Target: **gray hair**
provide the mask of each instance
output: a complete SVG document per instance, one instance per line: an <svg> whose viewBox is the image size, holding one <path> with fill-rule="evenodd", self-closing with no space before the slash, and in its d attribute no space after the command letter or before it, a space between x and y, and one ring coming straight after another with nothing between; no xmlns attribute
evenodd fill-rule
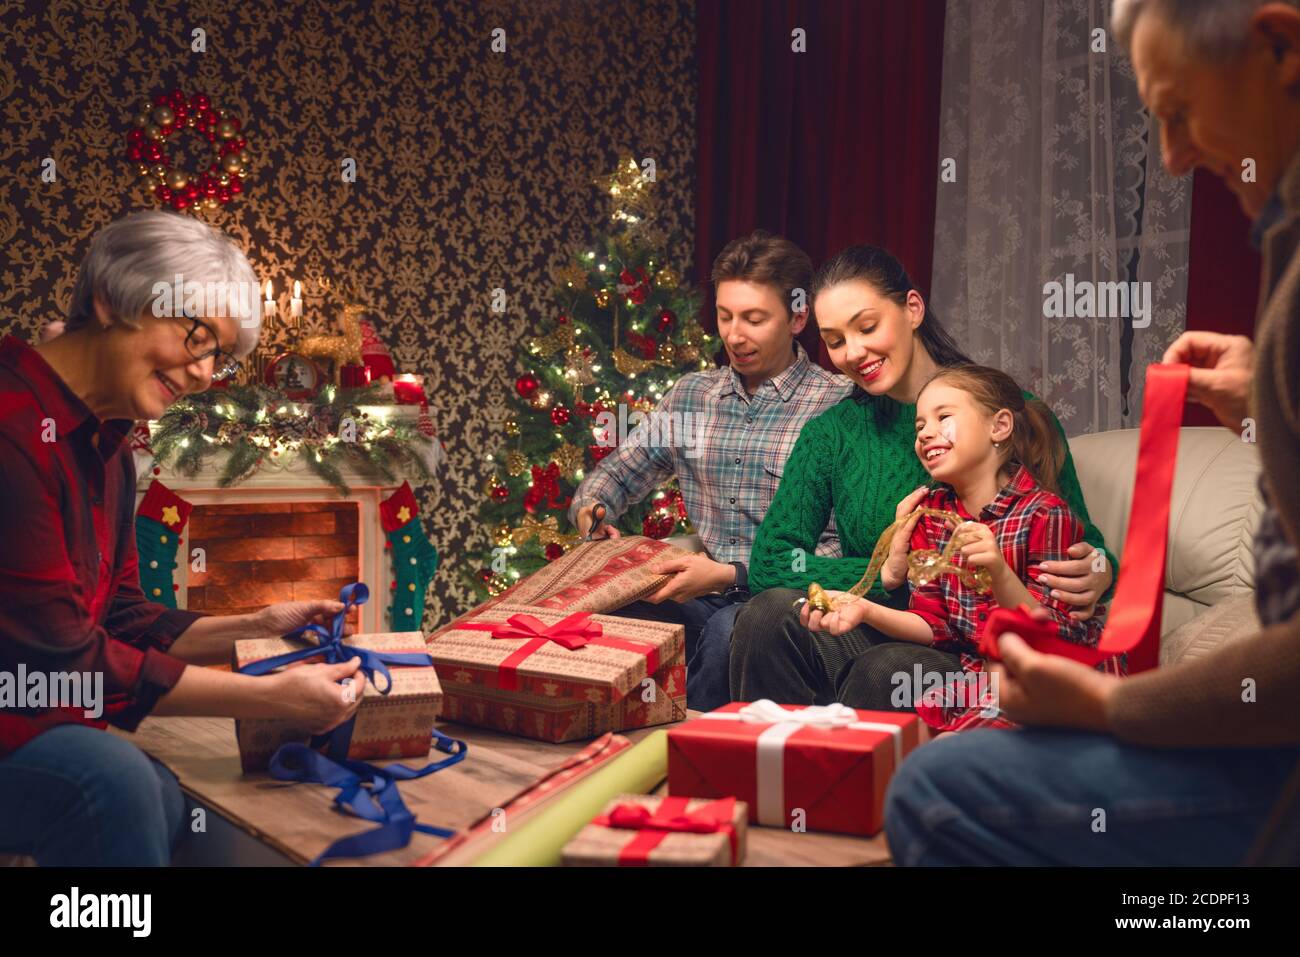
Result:
<svg viewBox="0 0 1300 957"><path fill-rule="evenodd" d="M1255 10L1268 0L1114 0L1111 19L1112 33L1125 49L1130 48L1136 22L1144 11L1155 12L1180 34L1192 53L1212 62L1224 62L1233 59L1245 49L1249 36L1249 21ZM1293 6L1300 6L1300 0L1283 0Z"/></svg>
<svg viewBox="0 0 1300 957"><path fill-rule="evenodd" d="M223 311L239 324L235 354L241 358L254 350L260 334L261 306L257 278L243 251L227 235L187 214L156 210L136 213L113 222L96 233L78 273L67 318L67 331L74 330L94 320L94 300L97 294L112 310L115 320L138 328L140 315L154 311L159 283L171 287L179 274L188 288L190 282L236 284L228 288L250 290L251 295L228 295Z"/></svg>

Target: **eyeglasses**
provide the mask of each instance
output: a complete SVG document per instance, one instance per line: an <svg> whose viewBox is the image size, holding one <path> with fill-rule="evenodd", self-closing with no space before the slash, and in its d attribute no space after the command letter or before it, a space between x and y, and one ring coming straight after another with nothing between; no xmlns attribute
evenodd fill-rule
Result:
<svg viewBox="0 0 1300 957"><path fill-rule="evenodd" d="M215 356L211 378L213 382L222 381L232 376L240 367L239 359L232 354L224 351L217 344L206 348L203 343L198 341L198 334L200 327L205 331L213 343L219 343L219 338L211 326L197 318L187 317L192 324L185 340L186 348L193 359L200 360ZM184 318L178 317L178 321L185 321Z"/></svg>

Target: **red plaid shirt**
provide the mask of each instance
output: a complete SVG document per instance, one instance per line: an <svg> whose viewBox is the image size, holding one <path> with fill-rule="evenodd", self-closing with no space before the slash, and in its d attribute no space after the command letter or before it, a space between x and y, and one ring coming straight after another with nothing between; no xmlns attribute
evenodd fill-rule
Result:
<svg viewBox="0 0 1300 957"><path fill-rule="evenodd" d="M1080 622L1069 615L1073 607L1049 596L1049 590L1038 582L1039 566L1046 561L1069 560L1068 547L1083 540L1084 528L1063 499L1039 486L1027 470L1021 467L990 504L983 508L977 520L971 516L950 486L940 484L922 501L921 506L955 512L964 519L989 525L1005 560L1037 602L1049 613L1062 640L1095 647L1104 629L1106 608L1100 605L1088 620ZM925 586L911 588L910 611L921 616L932 628L935 648L959 654L964 671L976 673L983 669L984 660L974 653L989 615L997 606L992 594L982 594L964 585L956 575L946 574ZM942 551L956 529L941 518L923 516L915 527L909 547ZM959 709L945 714L948 730L991 725L1008 726L1006 719L981 716L973 709ZM1110 658L1098 668L1114 675L1123 673L1123 659ZM965 563L959 552L953 556L953 564L961 566Z"/></svg>
<svg viewBox="0 0 1300 957"><path fill-rule="evenodd" d="M165 652L199 615L146 601L140 587L134 531L135 467L125 438L135 424L128 420L100 421L32 348L11 335L0 341L0 563L0 671L16 684L21 665L27 673L102 673L102 717L91 720L81 707L22 709L0 700L0 759L49 728L66 722L133 730L161 696L175 685L186 665Z"/></svg>

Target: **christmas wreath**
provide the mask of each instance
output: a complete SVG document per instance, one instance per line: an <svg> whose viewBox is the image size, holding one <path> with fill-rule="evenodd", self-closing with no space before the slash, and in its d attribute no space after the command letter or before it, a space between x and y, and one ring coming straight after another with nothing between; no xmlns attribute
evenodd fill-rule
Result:
<svg viewBox="0 0 1300 957"><path fill-rule="evenodd" d="M134 118L134 125L127 135L126 159L137 163L140 175L152 185L153 195L162 203L179 210L222 207L242 191L247 141L240 128L240 121L223 109L214 109L208 96L200 92L188 98L179 88L157 95ZM175 166L167 148L167 139L183 129L192 129L207 138L215 151L212 161L205 171L194 173Z"/></svg>

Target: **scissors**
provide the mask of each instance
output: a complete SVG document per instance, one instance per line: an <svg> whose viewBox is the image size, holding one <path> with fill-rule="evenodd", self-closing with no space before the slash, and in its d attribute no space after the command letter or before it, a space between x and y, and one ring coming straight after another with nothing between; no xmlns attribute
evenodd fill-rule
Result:
<svg viewBox="0 0 1300 957"><path fill-rule="evenodd" d="M598 502L593 505L592 515L593 517L593 523L583 541L592 541L597 530L604 522L607 512L605 506Z"/></svg>

